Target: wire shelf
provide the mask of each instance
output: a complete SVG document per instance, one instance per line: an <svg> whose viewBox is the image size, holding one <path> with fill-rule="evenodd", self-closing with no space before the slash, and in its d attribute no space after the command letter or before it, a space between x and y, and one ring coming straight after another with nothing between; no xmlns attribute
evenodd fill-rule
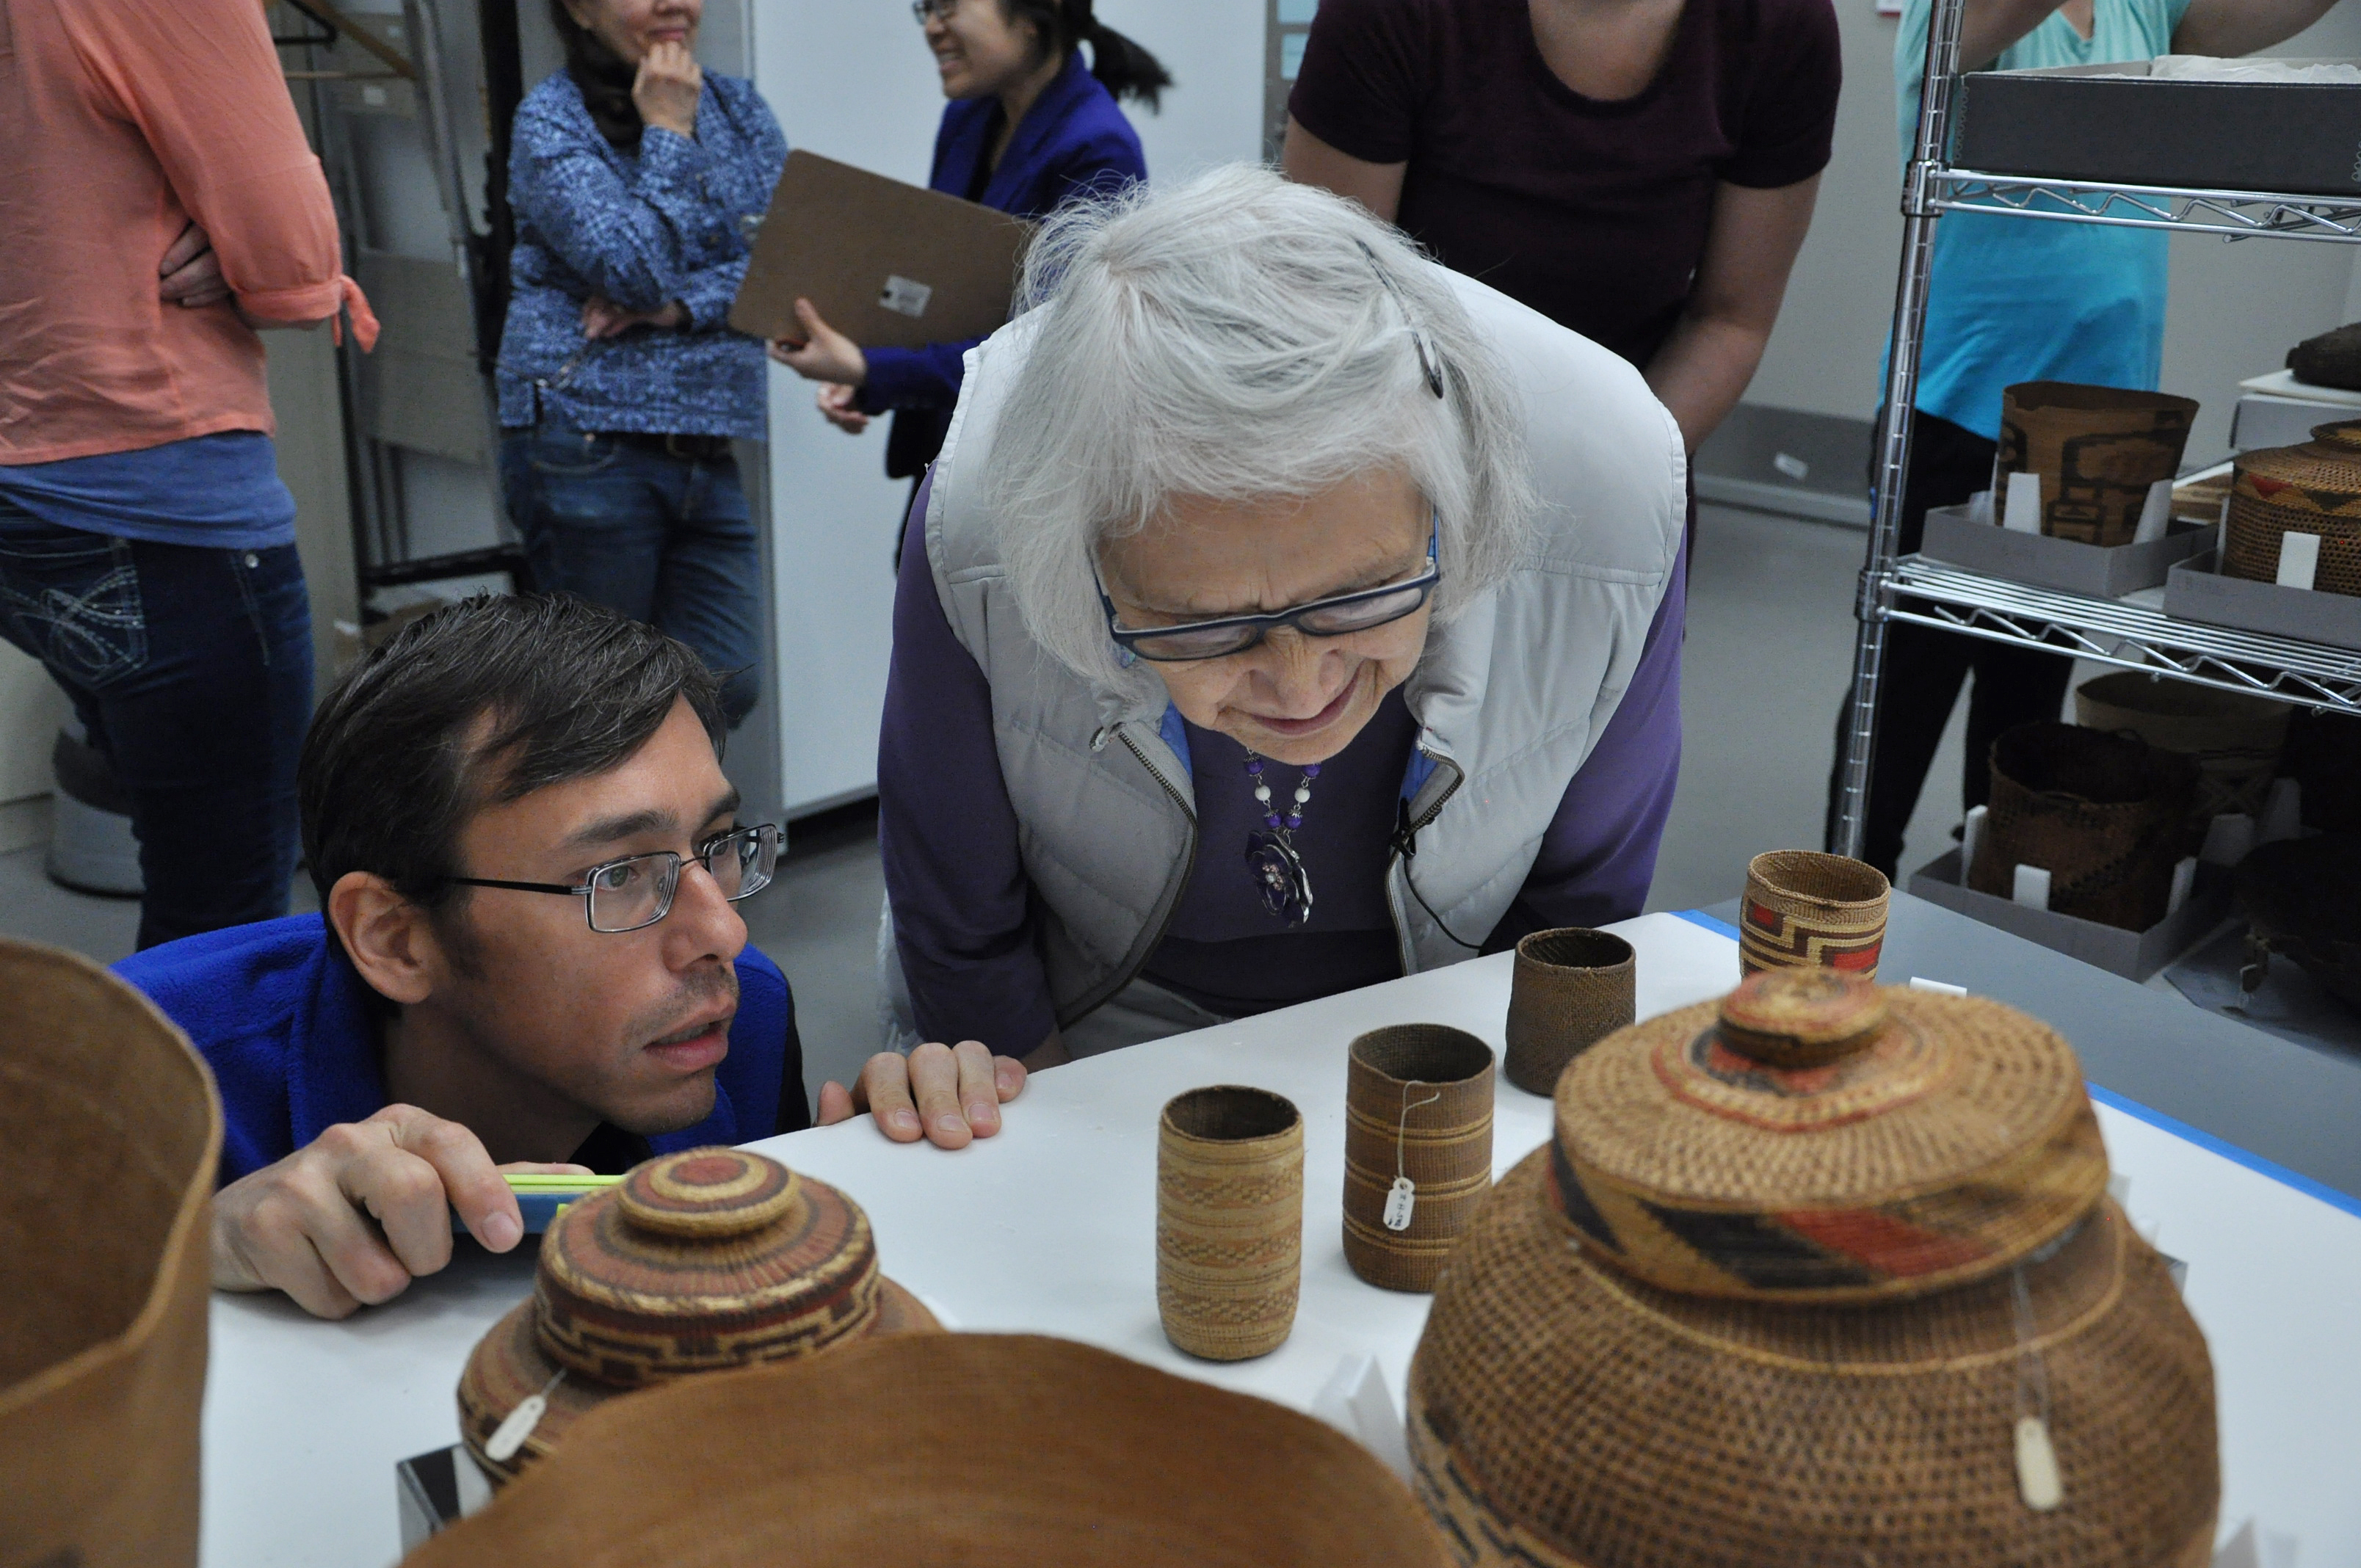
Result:
<svg viewBox="0 0 2361 1568"><path fill-rule="evenodd" d="M2110 184L1933 168L1927 171L1931 205L1938 211L1992 213L2038 219L2221 235L2231 238L2274 237L2348 243L2361 241L2361 202L2344 197Z"/></svg>
<svg viewBox="0 0 2361 1568"><path fill-rule="evenodd" d="M2047 651L2248 695L2262 696L2336 712L2361 713L2361 653L2312 642L2169 619L2158 609L2125 601L2103 599L2018 584L1912 555L1895 562L1890 619Z"/></svg>

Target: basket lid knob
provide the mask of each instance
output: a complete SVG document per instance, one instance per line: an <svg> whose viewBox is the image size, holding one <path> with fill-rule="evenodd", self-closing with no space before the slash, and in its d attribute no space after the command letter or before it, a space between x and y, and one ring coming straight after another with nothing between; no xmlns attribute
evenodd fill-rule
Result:
<svg viewBox="0 0 2361 1568"><path fill-rule="evenodd" d="M633 1169L617 1190L617 1201L625 1218L635 1226L664 1234L701 1239L722 1239L759 1231L791 1212L799 1198L800 1177L779 1163L749 1151L707 1146L649 1161Z"/></svg>
<svg viewBox="0 0 2361 1568"><path fill-rule="evenodd" d="M1820 1067L1860 1053L1872 1045L1887 1020L1887 1003L1877 987L1865 978L1828 968L1772 968L1747 976L1721 1003L1719 1035L1723 1045L1735 1053L1773 1068Z"/></svg>

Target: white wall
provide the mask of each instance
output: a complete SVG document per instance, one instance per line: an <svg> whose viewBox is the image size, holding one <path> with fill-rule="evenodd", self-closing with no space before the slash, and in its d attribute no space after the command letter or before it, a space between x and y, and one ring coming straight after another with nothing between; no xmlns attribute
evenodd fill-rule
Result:
<svg viewBox="0 0 2361 1568"><path fill-rule="evenodd" d="M1747 400L1759 404L1866 420L1875 410L1879 360L1890 321L1901 236L1892 56L1895 21L1873 16L1871 0L1837 0L1846 73L1834 154L1781 320ZM2191 460L2226 451L2228 419L2240 379L2280 367L2286 347L2361 313L2346 302L2356 280L2354 249L2347 246L2264 241L2238 243L2185 235L2171 240L2171 297L2163 378L2165 388L2199 399L2203 408L2190 447ZM2298 56L2361 56L2361 0L2347 0L2319 25L2270 53Z"/></svg>
<svg viewBox="0 0 2361 1568"><path fill-rule="evenodd" d="M772 367L770 459L784 803L796 815L873 790L877 730L891 642L893 538L909 487L883 477L885 421L851 438L825 424L813 408L813 386L778 367ZM931 59L903 0L753 0L755 78L793 145L913 183L925 183L943 102ZM1264 16L1261 0L1104 0L1097 14L1157 53L1176 80L1159 115L1133 107L1152 177L1170 178L1214 162L1258 157Z"/></svg>

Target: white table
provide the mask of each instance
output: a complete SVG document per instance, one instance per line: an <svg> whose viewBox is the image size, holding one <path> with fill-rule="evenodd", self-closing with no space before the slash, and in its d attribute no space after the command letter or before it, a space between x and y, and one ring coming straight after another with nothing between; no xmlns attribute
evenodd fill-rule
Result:
<svg viewBox="0 0 2361 1568"><path fill-rule="evenodd" d="M1363 1286L1345 1266L1340 1241L1345 1048L1363 1029L1405 1021L1447 1022L1499 1045L1512 962L1502 955L1072 1065L1034 1078L1000 1135L959 1153L889 1145L864 1121L755 1146L852 1194L873 1221L884 1268L964 1329L1038 1332L1087 1341L1165 1368L1306 1409L1346 1356L1375 1356L1397 1401L1429 1300ZM2347 1331L2361 1293L2361 1218L2102 1099L2101 1119L2135 1223L2190 1266L2186 1298L2211 1339L2220 1396L2225 1536L2252 1517L2265 1534L2300 1542L2299 1568L2361 1566L2361 1350ZM211 1568L380 1568L398 1554L392 1464L456 1439L453 1388L469 1349L487 1326L531 1288L531 1258L477 1255L346 1323L314 1322L278 1298L216 1297L205 1420L204 1559ZM1268 1358L1223 1366L1181 1357L1161 1337L1153 1292L1154 1132L1162 1102L1186 1089L1219 1082L1256 1083L1290 1096L1306 1114L1305 1248L1301 1305L1291 1339ZM1615 927L1638 948L1641 1016L1718 995L1736 979L1735 944L1707 923L1660 914ZM1503 1171L1548 1136L1548 1103L1502 1081L1495 1117L1495 1165Z"/></svg>

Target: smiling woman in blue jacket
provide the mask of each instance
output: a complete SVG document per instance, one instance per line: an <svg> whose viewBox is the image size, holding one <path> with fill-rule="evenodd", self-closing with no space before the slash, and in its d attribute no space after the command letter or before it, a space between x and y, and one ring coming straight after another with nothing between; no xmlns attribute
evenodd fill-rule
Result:
<svg viewBox="0 0 2361 1568"><path fill-rule="evenodd" d="M1038 220L1072 201L1114 193L1148 176L1140 142L1116 99L1133 97L1154 108L1172 79L1147 49L1094 19L1092 0L916 0L913 5L948 97L934 152L930 188L1024 218ZM920 476L941 445L961 385L963 355L982 339L934 344L914 350L862 347L829 325L805 300L796 311L807 335L802 345L773 343L771 356L823 386L818 399L822 414L841 429L859 434L877 413L895 413L885 458L889 478ZM1091 49L1087 68L1079 47Z"/></svg>

